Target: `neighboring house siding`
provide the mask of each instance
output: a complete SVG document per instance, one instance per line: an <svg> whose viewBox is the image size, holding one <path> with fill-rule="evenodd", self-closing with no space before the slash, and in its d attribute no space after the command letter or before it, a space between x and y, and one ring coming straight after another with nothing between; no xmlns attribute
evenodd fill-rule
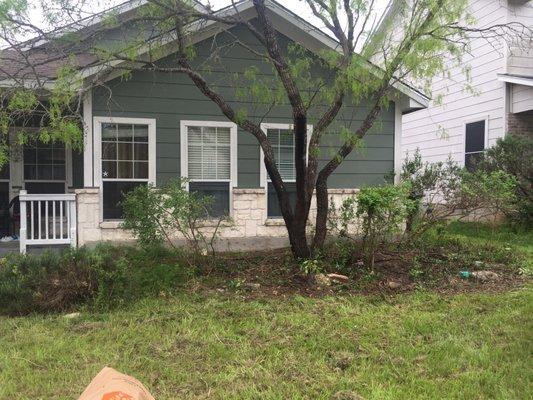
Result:
<svg viewBox="0 0 533 400"><path fill-rule="evenodd" d="M510 111L513 113L518 113L533 110L533 87L529 86L511 84L510 107ZM533 63L533 59L531 62Z"/></svg>
<svg viewBox="0 0 533 400"><path fill-rule="evenodd" d="M505 85L497 80L497 74L504 71L505 49L501 43L490 43L479 38L471 43L471 53L464 56L463 64L471 65L471 83L477 96L464 89L468 79L458 66L449 70L450 76L435 78L433 82L433 97L443 96L442 105L431 104L429 108L406 115L403 119L402 140L402 154L413 153L418 147L425 161L435 162L445 160L449 155L459 163L464 163L464 123L488 118L488 131L487 146L493 145L497 139L504 135L504 107ZM470 9L480 27L506 22L507 14L505 7L500 0L477 0L471 2Z"/></svg>
<svg viewBox="0 0 533 400"><path fill-rule="evenodd" d="M507 61L507 73L509 74L527 76L533 76L533 47L528 37L527 39L514 43L511 47ZM508 17L508 22L516 21L521 23L528 27L533 27L533 1L528 1L523 4L514 4L509 1L507 19Z"/></svg>
<svg viewBox="0 0 533 400"><path fill-rule="evenodd" d="M143 72L135 72L127 81L118 78L106 84L111 90L100 88L93 92L93 115L100 116L155 118L157 126L157 160L156 167L158 184L180 175L180 120L227 121L217 106L203 95L185 75ZM331 188L348 188L383 182L383 176L393 169L394 161L394 105L384 111L380 120L364 140L364 149L358 154L352 153L329 180ZM272 74L271 65L239 46L229 46L225 51L219 66L203 72L212 85L237 109L242 106L235 98L232 83L233 74L243 72L251 65L257 66L262 74ZM258 143L252 135L239 129L238 134L238 188L260 188L260 153ZM364 116L365 108L347 107L341 111L339 121L355 129ZM322 165L330 159L333 151L342 144L339 135L329 134L324 137L320 155ZM279 106L273 108L261 122L292 123L290 106ZM197 45L197 57L194 63L201 64L211 52L212 41L208 40ZM264 104L248 107L248 117L259 123L269 106ZM258 46L250 34L235 27L231 32L251 46ZM229 43L236 40L230 34L219 34L216 43ZM162 62L172 64L172 56ZM315 115L310 115L310 124L314 123Z"/></svg>

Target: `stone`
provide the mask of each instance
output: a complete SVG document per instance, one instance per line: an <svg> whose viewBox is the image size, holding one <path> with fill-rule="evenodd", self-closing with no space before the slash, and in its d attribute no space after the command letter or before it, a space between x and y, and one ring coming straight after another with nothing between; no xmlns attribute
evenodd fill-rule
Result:
<svg viewBox="0 0 533 400"><path fill-rule="evenodd" d="M499 280L500 278L499 274L496 273L492 271L485 270L483 271L475 271L470 274L473 278L482 282L495 281Z"/></svg>
<svg viewBox="0 0 533 400"><path fill-rule="evenodd" d="M339 274L333 273L327 274L327 276L331 281L345 283L349 281L349 279L347 276Z"/></svg>
<svg viewBox="0 0 533 400"><path fill-rule="evenodd" d="M71 313L64 315L64 318L69 319L73 319L77 318L81 316L81 313L77 312L73 312L75 313Z"/></svg>
<svg viewBox="0 0 533 400"><path fill-rule="evenodd" d="M396 281L388 281L387 286L391 289L395 290L401 288L402 284Z"/></svg>
<svg viewBox="0 0 533 400"><path fill-rule="evenodd" d="M329 277L324 274L316 274L315 277L315 281L317 285L322 287L331 285L331 281Z"/></svg>
<svg viewBox="0 0 533 400"><path fill-rule="evenodd" d="M244 284L245 288L249 290L256 290L260 288L262 286L258 283L250 282L248 282Z"/></svg>
<svg viewBox="0 0 533 400"><path fill-rule="evenodd" d="M250 209L250 201L244 200L238 200L234 201L234 208L237 210L241 210Z"/></svg>

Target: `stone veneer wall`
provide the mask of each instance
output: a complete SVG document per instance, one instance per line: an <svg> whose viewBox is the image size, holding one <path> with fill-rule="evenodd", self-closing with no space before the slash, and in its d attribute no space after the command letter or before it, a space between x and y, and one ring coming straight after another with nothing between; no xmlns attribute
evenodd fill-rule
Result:
<svg viewBox="0 0 533 400"><path fill-rule="evenodd" d="M265 189L233 189L233 221L222 226L219 231L220 239L247 238L282 238L288 236L282 219L267 219L267 202ZM101 241L130 242L134 240L130 233L120 228L120 221L101 221L101 206L99 188L85 188L76 190L77 197L78 227L78 246L94 244ZM329 195L338 210L344 199L357 193L358 189L329 189ZM316 214L316 202L313 198L309 220L314 221ZM203 229L207 232L212 232L215 227L207 223ZM176 235L176 241L184 239Z"/></svg>

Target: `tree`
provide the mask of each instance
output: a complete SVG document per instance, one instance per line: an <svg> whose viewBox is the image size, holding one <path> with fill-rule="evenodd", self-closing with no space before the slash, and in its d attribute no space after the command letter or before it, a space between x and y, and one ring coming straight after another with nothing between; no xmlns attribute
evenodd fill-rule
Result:
<svg viewBox="0 0 533 400"><path fill-rule="evenodd" d="M30 92L48 91L69 94L77 84L80 93L95 85L102 85L106 77L119 73L127 76L137 70L187 75L204 96L213 102L228 119L256 138L263 152L265 166L276 192L295 258L308 258L323 245L327 232L328 200L328 179L348 155L353 152L378 119L382 110L395 100L396 86L405 79L416 80L422 85L446 69L445 59L453 58L458 65L468 48L469 40L476 37L494 40L531 36L531 30L518 22L476 29L468 26L473 22L467 11L467 2L463 0L434 0L398 1L393 4L394 19L390 14L378 25L375 0L304 0L301 5L308 8L338 43L338 50L323 51L318 59L296 44L282 48L269 11L270 0L252 0L257 17L253 21L239 13L239 4L234 3L223 12L216 12L193 1L175 0L147 0L146 5L128 17L113 11L106 13L97 27L85 28L85 22L74 22L65 30L46 32L35 25L28 16L28 6L24 0L3 0L0 4L1 37L11 46L2 55L20 64L17 73L2 68L3 74L18 79L22 73L38 76L44 65L42 40L46 40L45 50L54 50L50 61L66 65L51 89L45 86L51 82L34 79ZM276 77L269 81L257 74L252 65L245 74L251 89L245 93L252 98L261 93L261 100L272 105L287 104L291 106L295 144L296 204L291 206L286 185L279 172L272 147L259 122L248 117L246 109L234 107L195 63L194 45L189 43L187 34L192 24L206 25L219 23L243 28L252 34L261 50L234 39L235 43L270 64ZM56 121L68 121L79 112L71 95L48 97L59 101L37 102L33 99L16 108L15 100L29 90L4 92L6 106L2 114L6 127L14 109L23 112L40 110L45 122L55 123L54 134L63 139L77 136L70 123L66 129ZM369 99L371 103L358 127L345 126L340 129L343 143L331 156L326 164L318 168L319 145L346 104L359 104ZM95 18L93 3L82 0L55 0L47 3L46 19L50 21L73 21L82 14ZM96 81L88 82L77 80L76 68L90 54L92 64L102 67ZM108 33L125 26L136 28L140 33L126 40L103 45L101 39ZM162 65L158 61L166 48L169 36L175 43L176 65ZM310 242L307 237L311 200L316 190L317 211L314 236ZM39 34L39 39L19 44L16 38L23 34ZM312 73L317 65L329 72L330 82ZM308 146L308 121L315 122ZM213 59L221 49L213 39Z"/></svg>

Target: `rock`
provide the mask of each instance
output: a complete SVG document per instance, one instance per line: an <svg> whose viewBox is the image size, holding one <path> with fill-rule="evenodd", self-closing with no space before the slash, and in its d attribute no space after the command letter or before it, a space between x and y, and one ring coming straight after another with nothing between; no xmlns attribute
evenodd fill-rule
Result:
<svg viewBox="0 0 533 400"><path fill-rule="evenodd" d="M329 277L324 274L316 274L315 277L315 281L318 286L329 286L331 285L331 281Z"/></svg>
<svg viewBox="0 0 533 400"><path fill-rule="evenodd" d="M262 286L258 283L248 282L244 285L247 290L256 290L260 288Z"/></svg>
<svg viewBox="0 0 533 400"><path fill-rule="evenodd" d="M347 276L339 274L331 273L329 274L327 274L327 279L328 278L332 281L336 282L345 283L349 281L349 279Z"/></svg>
<svg viewBox="0 0 533 400"><path fill-rule="evenodd" d="M473 278L482 282L493 281L499 280L500 276L496 273L492 271L475 271L470 274Z"/></svg>
<svg viewBox="0 0 533 400"><path fill-rule="evenodd" d="M64 315L64 318L69 319L73 319L77 318L81 316L81 313L77 312L73 312L75 313L72 313Z"/></svg>
<svg viewBox="0 0 533 400"><path fill-rule="evenodd" d="M363 397L362 397L351 391L347 390L343 390L337 392L333 395L332 400L364 400Z"/></svg>
<svg viewBox="0 0 533 400"><path fill-rule="evenodd" d="M394 281L388 281L387 286L391 289L398 289L402 287L401 283Z"/></svg>

